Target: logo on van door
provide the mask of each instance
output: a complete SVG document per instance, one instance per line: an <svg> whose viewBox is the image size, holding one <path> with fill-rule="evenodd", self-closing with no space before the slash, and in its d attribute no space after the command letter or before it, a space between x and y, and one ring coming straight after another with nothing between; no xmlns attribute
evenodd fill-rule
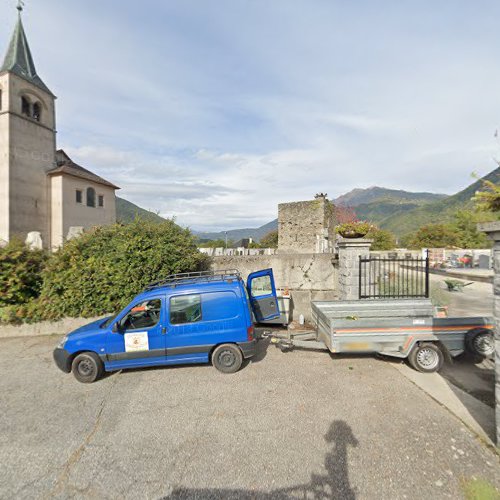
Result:
<svg viewBox="0 0 500 500"><path fill-rule="evenodd" d="M129 333L124 334L125 346L125 351L128 352L146 351L149 350L148 333L146 332L135 332Z"/></svg>

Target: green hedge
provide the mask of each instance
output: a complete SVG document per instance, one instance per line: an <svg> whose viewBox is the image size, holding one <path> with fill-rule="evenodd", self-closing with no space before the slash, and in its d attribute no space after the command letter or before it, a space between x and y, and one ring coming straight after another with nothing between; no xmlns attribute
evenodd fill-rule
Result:
<svg viewBox="0 0 500 500"><path fill-rule="evenodd" d="M41 273L47 260L48 256L46 252L38 250L29 250L27 246L19 240L13 240L6 245L0 248L0 308L24 304L30 301L39 295L42 285Z"/></svg>
<svg viewBox="0 0 500 500"><path fill-rule="evenodd" d="M189 230L183 229L170 220L158 224L139 219L129 224L98 227L65 243L63 247L49 257L41 259L41 254L29 251L20 243L8 244L8 257L0 262L0 276L2 290L7 290L0 312L0 321L9 322L22 320L29 322L49 319L54 320L64 317L89 317L111 313L123 307L148 284L169 274L208 269L209 259L197 250L194 240ZM36 267L35 261L44 264Z"/></svg>
<svg viewBox="0 0 500 500"><path fill-rule="evenodd" d="M37 307L41 319L57 319L63 317L87 317L110 313L123 307L148 284L172 273L201 270L208 267L207 257L198 251L193 238L189 230L183 229L170 220L158 224L139 219L129 224L100 227L68 242L51 257L43 273L43 284Z"/></svg>

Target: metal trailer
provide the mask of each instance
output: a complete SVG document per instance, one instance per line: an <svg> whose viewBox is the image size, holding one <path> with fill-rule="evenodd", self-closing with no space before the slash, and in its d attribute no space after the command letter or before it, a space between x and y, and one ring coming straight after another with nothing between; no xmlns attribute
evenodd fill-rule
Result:
<svg viewBox="0 0 500 500"><path fill-rule="evenodd" d="M421 372L431 372L438 371L447 357L454 357L467 350L479 357L490 357L494 352L493 330L494 320L488 317L433 318L433 307L429 299L407 299L399 300L312 302L312 314L315 331L294 332L289 329L287 334L268 334L272 341L284 350L295 347L327 350L333 353L375 353L400 358L408 358L412 367Z"/></svg>

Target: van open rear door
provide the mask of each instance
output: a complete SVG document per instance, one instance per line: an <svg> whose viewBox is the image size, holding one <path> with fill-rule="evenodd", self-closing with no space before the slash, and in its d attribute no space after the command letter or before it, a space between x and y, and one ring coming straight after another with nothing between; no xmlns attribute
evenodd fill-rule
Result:
<svg viewBox="0 0 500 500"><path fill-rule="evenodd" d="M247 288L252 309L257 322L273 319L280 316L276 291L272 269L267 269L258 271L249 275L247 281Z"/></svg>

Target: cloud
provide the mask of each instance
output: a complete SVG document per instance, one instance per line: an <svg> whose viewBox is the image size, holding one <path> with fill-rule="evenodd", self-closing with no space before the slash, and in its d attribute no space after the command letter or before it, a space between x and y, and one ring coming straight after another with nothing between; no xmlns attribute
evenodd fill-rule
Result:
<svg viewBox="0 0 500 500"><path fill-rule="evenodd" d="M236 0L165 2L150 0L140 3L124 0L118 10L112 3L45 0L28 4L24 12L25 27L40 75L57 95L58 143L79 163L121 186L120 196L197 229L221 229L259 225L276 217L279 202L309 199L318 191L327 191L332 198L354 188L374 185L412 190L452 193L468 185L472 170L483 175L497 166L491 160L499 150L492 133L499 127L500 101L496 82L500 81L497 51L500 35L495 24L500 12L500 3L485 1L480 8L464 0L450 3L338 2ZM11 14L0 21L0 46L6 47L17 14L10 1L0 0L1 10Z"/></svg>

